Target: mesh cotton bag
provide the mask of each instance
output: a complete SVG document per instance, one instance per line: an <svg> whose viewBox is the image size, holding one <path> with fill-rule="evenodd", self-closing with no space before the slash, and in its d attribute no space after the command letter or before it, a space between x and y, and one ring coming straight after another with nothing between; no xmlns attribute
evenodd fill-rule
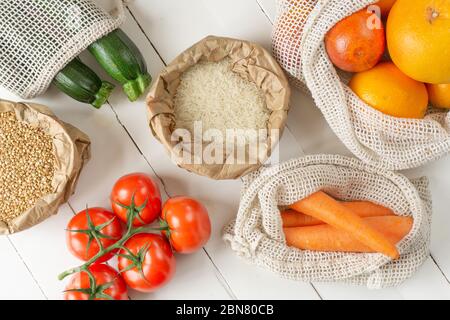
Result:
<svg viewBox="0 0 450 320"><path fill-rule="evenodd" d="M392 170L401 170L417 167L443 156L450 150L450 118L447 112L431 112L422 120L393 118L372 108L359 99L348 87L328 58L323 41L325 35L337 22L376 1L374 0L278 0L278 16L273 35L273 43L274 55L299 88L308 88L317 105L336 134L355 155L366 162L379 163Z"/></svg>
<svg viewBox="0 0 450 320"><path fill-rule="evenodd" d="M235 252L252 263L263 267L285 278L298 281L341 282L366 286L372 289L376 289L398 285L413 275L429 256L431 213L431 204L427 179L420 179L410 182L406 177L357 160L341 156L317 155L293 160L275 167L261 169L245 178L240 206L236 220L224 229L224 238ZM336 198L344 200L366 200L389 207L402 216L412 216L414 220L413 230L397 245L402 258L395 262L381 254L328 253L304 251L286 246L279 207L291 204L319 190L323 190Z"/></svg>
<svg viewBox="0 0 450 320"><path fill-rule="evenodd" d="M1 45L0 60L0 85L4 87L25 99L32 98L40 94L44 93L57 73L69 62L92 43L119 27L124 18L121 1L117 0L119 11L118 17L114 17L89 0L15 0L13 1L0 1L0 41Z"/></svg>

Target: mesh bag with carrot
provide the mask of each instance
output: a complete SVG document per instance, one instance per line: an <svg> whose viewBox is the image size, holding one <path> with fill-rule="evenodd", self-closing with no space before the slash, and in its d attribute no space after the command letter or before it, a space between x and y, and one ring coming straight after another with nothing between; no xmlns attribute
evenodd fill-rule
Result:
<svg viewBox="0 0 450 320"><path fill-rule="evenodd" d="M412 182L403 176L347 157L319 155L296 159L278 166L263 169L245 178L240 208L236 219L224 229L224 238L235 252L252 263L264 267L285 278L301 281L340 282L366 286L374 289L397 286L412 276L429 256L431 213L431 202L426 178L418 179Z"/></svg>
<svg viewBox="0 0 450 320"><path fill-rule="evenodd" d="M450 10L449 2L394 0L326 0L278 0L278 13L272 37L274 55L293 81L296 86L310 93L332 129L352 153L365 162L382 165L390 170L399 170L415 168L446 155L450 149L450 118L444 98L450 95L450 62L442 53L450 50L450 44L447 40L449 23L445 18ZM408 39L424 39L422 46L415 44L416 48L409 48ZM358 29L368 37L360 42L351 40L359 36ZM435 55L423 53L433 48ZM370 32L365 32L373 25L379 25ZM409 36L414 32L418 32L420 37ZM391 59L385 47L389 47Z"/></svg>

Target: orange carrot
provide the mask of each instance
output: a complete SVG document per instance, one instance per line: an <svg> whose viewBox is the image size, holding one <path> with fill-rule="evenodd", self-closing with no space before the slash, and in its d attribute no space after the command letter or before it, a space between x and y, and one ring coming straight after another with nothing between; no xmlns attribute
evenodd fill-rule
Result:
<svg viewBox="0 0 450 320"><path fill-rule="evenodd" d="M365 201L353 201L351 202L342 202L340 203L355 213L360 217L363 218L383 216L395 216L395 213L390 209L380 205L371 202ZM287 210L280 213L281 214L283 222L283 227L298 227L313 226L317 225L326 224L322 221L312 217L296 211L292 210Z"/></svg>
<svg viewBox="0 0 450 320"><path fill-rule="evenodd" d="M314 226L324 224L324 222L307 215L298 212L293 210L287 210L282 212L281 211L281 215L283 223L283 227L286 228L301 227Z"/></svg>
<svg viewBox="0 0 450 320"><path fill-rule="evenodd" d="M395 216L395 212L390 209L381 205L376 204L368 201L350 201L346 202L340 202L349 209L356 213L361 217L365 218L367 217L390 216Z"/></svg>
<svg viewBox="0 0 450 320"><path fill-rule="evenodd" d="M358 241L372 250L376 252L382 253L394 259L399 259L399 253L395 245L390 242L383 234L369 225L355 213L325 193L320 191L290 206L290 208L296 211L301 212L320 220L339 230L345 231L350 234Z"/></svg>
<svg viewBox="0 0 450 320"><path fill-rule="evenodd" d="M320 225L310 227L284 228L286 239L288 245L294 247L304 250L328 252L342 252L365 253L374 253L376 251L356 240L352 234L335 228L329 225ZM375 230L381 233L392 245L396 245L411 231L413 224L413 219L409 217L389 216L383 217L373 217L363 219L365 223Z"/></svg>

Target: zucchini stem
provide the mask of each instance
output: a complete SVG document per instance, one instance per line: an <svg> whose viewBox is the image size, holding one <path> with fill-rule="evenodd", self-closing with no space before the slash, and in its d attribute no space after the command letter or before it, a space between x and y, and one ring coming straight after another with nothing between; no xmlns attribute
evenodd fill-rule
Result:
<svg viewBox="0 0 450 320"><path fill-rule="evenodd" d="M123 86L123 89L126 94L131 102L133 102L137 100L146 90L149 86L152 80L151 76L147 73L148 74L139 74L137 78L136 79L127 81Z"/></svg>
<svg viewBox="0 0 450 320"><path fill-rule="evenodd" d="M105 104L112 92L115 87L114 85L108 82L104 81L102 81L102 83L101 87L97 93L95 94L95 98L91 105L98 109L100 109L103 104Z"/></svg>

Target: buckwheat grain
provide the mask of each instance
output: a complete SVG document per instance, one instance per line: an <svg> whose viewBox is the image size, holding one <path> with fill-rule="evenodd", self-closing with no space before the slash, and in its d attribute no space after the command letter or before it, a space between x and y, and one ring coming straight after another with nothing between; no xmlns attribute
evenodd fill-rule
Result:
<svg viewBox="0 0 450 320"><path fill-rule="evenodd" d="M53 145L52 138L40 128L36 128L26 123L18 121L14 113L10 112L0 113L0 220L7 223L18 217L27 210L34 206L37 201L44 196L52 192L52 182L55 172L55 168L56 158L53 151Z"/></svg>

